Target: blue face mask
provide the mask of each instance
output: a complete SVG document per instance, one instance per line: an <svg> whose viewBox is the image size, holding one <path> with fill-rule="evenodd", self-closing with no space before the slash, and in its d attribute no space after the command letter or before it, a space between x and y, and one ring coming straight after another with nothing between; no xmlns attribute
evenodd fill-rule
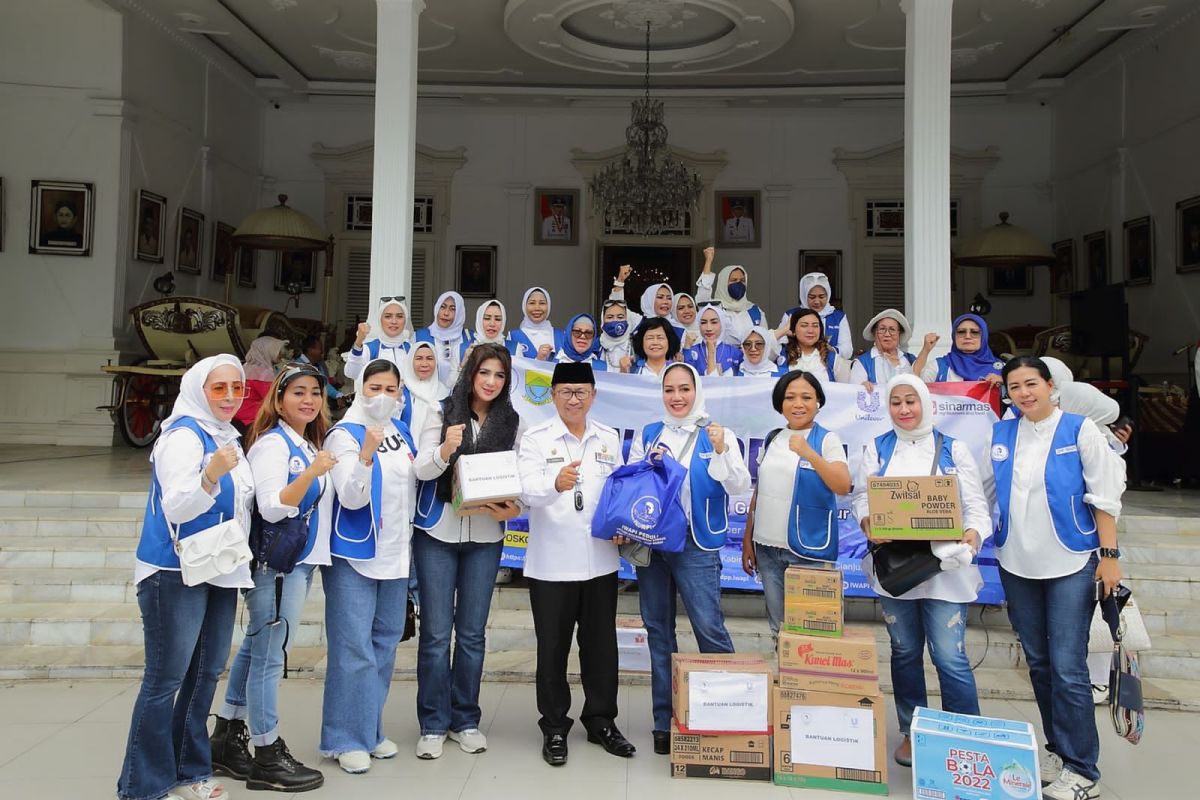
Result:
<svg viewBox="0 0 1200 800"><path fill-rule="evenodd" d="M745 283L737 282L739 283L730 283L727 289L729 296L734 300L740 300L744 298L746 294L746 287Z"/></svg>
<svg viewBox="0 0 1200 800"><path fill-rule="evenodd" d="M619 338L625 335L628 329L628 323L624 320L617 320L604 323L602 327L603 332L609 336L615 338Z"/></svg>

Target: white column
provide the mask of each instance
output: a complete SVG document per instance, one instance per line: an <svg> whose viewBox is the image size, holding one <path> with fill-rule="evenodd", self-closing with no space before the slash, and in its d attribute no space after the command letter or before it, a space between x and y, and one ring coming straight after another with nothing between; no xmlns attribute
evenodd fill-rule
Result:
<svg viewBox="0 0 1200 800"><path fill-rule="evenodd" d="M768 314L794 306L792 299L797 296L798 289L796 265L790 244L793 231L790 204L793 188L792 184L769 184L765 186L767 238L761 245L767 248L769 269L766 275L757 275L751 290L757 298L770 298L770 302L763 304L769 308ZM772 331L779 319L768 315L763 321L764 327Z"/></svg>
<svg viewBox="0 0 1200 800"><path fill-rule="evenodd" d="M945 352L950 344L951 304L949 207L950 203L950 70L952 0L902 0L901 6L906 15L905 132L905 312L915 331L908 349L918 353L924 333L937 332L942 337L935 352Z"/></svg>
<svg viewBox="0 0 1200 800"><path fill-rule="evenodd" d="M411 289L412 225L415 163L418 37L418 19L425 6L424 0L377 0L377 60L375 93L374 145L370 293L373 302L380 296L400 294L408 297Z"/></svg>

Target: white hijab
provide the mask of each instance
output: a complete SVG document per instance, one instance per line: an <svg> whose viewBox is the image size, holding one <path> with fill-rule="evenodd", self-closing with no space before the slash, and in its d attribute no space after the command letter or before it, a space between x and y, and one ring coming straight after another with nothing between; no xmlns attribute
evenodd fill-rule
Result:
<svg viewBox="0 0 1200 800"><path fill-rule="evenodd" d="M778 370L777 360L780 353L780 345L776 337L761 326L753 326L743 339L743 344L750 335L756 333L761 336L765 344L762 361L758 364L753 364L743 352L743 359L741 363L740 370L743 375L772 375Z"/></svg>
<svg viewBox="0 0 1200 800"><path fill-rule="evenodd" d="M836 309L832 304L832 289L828 278L824 273L812 272L801 277L799 283L799 300L801 308L808 308L808 294L814 286L820 286L825 289L827 296L826 306L818 312L821 317L826 317Z"/></svg>
<svg viewBox="0 0 1200 800"><path fill-rule="evenodd" d="M552 306L551 297L547 290L541 287L535 286L526 290L522 298L521 306L523 317L520 329L528 335L532 342L534 334L544 337L549 336L553 343L554 328L550 320ZM546 319L539 323L535 323L530 320L525 309L530 296L534 291L542 293L546 299L547 309Z"/></svg>
<svg viewBox="0 0 1200 800"><path fill-rule="evenodd" d="M364 377L372 364L379 360L394 369L400 369L391 361L383 358L370 361L355 380L355 390L354 399L350 407L342 417L341 422L363 425L369 427L380 424L366 412L365 404L370 398L366 397L363 390L365 381ZM397 406L392 415L398 419L403 411L403 397L404 381L403 372L401 369L401 381L397 397Z"/></svg>
<svg viewBox="0 0 1200 800"><path fill-rule="evenodd" d="M640 306L643 317L648 318L662 316L655 312L654 307L656 296L659 288L664 287L671 293L670 285L663 283L657 283L648 287L643 292L640 301Z"/></svg>
<svg viewBox="0 0 1200 800"><path fill-rule="evenodd" d="M685 293L678 293L673 296L672 307L672 313L670 319L671 323L677 327L683 328L685 333L692 333L699 337L699 307L692 295ZM686 325L680 321L677 315L679 301L684 298L690 299L697 312L690 324Z"/></svg>
<svg viewBox="0 0 1200 800"><path fill-rule="evenodd" d="M626 309L626 331L621 337L612 337L603 331L603 322L597 322L600 326L599 334L601 347L603 351L609 351L619 347L624 347L629 345L632 331L628 318L628 308L625 303L618 301L605 301L600 318L602 321L606 310L615 305L619 305Z"/></svg>
<svg viewBox="0 0 1200 800"><path fill-rule="evenodd" d="M181 418L193 418L215 441L219 448L238 440L240 434L231 423L218 420L211 410L204 388L210 374L219 367L227 365L236 367L241 378L245 381L245 373L241 363L234 355L223 354L201 359L185 372L180 383L180 389L170 415L161 425L161 430L165 432Z"/></svg>
<svg viewBox="0 0 1200 800"><path fill-rule="evenodd" d="M1088 417L1104 431L1106 426L1115 422L1120 417L1120 405L1116 400L1090 384L1074 381L1073 372L1065 363L1054 357L1042 356L1041 359L1049 369L1055 386L1051 398L1064 412L1078 414Z"/></svg>
<svg viewBox="0 0 1200 800"><path fill-rule="evenodd" d="M678 368L687 369L690 373L695 386L694 395L694 401L690 410L684 417L675 417L666 406L664 401L664 412L663 421L667 427L686 430L695 427L700 421L709 419L704 400L703 384L696 369L689 364L680 362L676 362L667 365L660 377L660 388L664 386L667 375L673 372Z"/></svg>
<svg viewBox="0 0 1200 800"><path fill-rule="evenodd" d="M698 310L696 322L697 334L700 338L699 344L706 344L706 341L700 331L699 324L704 314L711 312L715 313L719 324L719 331L715 341L719 345L725 342L726 337L730 329L730 320L728 315L724 309L718 305L712 304L699 309Z"/></svg>
<svg viewBox="0 0 1200 800"><path fill-rule="evenodd" d="M387 345L395 347L412 340L414 334L412 324L412 318L406 302L393 300L379 302L368 321L370 328L369 335ZM397 306L403 311L405 319L405 325L399 336L394 337L387 335L382 326L382 315L389 306Z"/></svg>
<svg viewBox="0 0 1200 800"><path fill-rule="evenodd" d="M275 374L275 363L279 360L280 355L287 343L284 340L268 336L263 336L254 340L248 348L243 371L245 379L250 380L271 382L274 378Z"/></svg>
<svg viewBox="0 0 1200 800"><path fill-rule="evenodd" d="M499 300L488 300L477 309L475 317L474 343L492 343L502 345L506 345L507 325L507 312L505 306ZM490 338L483 333L483 318L486 311L491 305L499 308L502 319L500 331L496 337Z"/></svg>
<svg viewBox="0 0 1200 800"><path fill-rule="evenodd" d="M720 270L715 281L713 299L718 300L722 308L731 313L746 311L753 306L753 302L749 299L748 284L748 271L742 265L728 265ZM742 270L745 276L744 284L747 288L747 294L740 300L735 300L729 295L728 290L730 275L735 270Z"/></svg>
<svg viewBox="0 0 1200 800"><path fill-rule="evenodd" d="M404 360L401 365L401 374L404 387L408 388L411 396L431 404L437 403L449 395L449 388L440 382L437 366L436 352L429 342L422 341L415 344L410 351L409 358ZM414 360L417 350L423 347L427 348L434 357L434 369L429 378L423 380L418 377L413 366ZM499 343L503 344L502 336Z"/></svg>
<svg viewBox="0 0 1200 800"><path fill-rule="evenodd" d="M433 308L434 314L434 320L428 329L432 338L440 342L460 340L466 317L465 302L459 293L452 291L446 291L439 296ZM437 312L447 298L453 299L455 303L455 317L450 327L441 327L437 321Z"/></svg>
<svg viewBox="0 0 1200 800"><path fill-rule="evenodd" d="M933 427L934 409L930 393L926 385L920 378L910 374L899 374L889 380L885 392L886 403L890 406L892 392L901 385L912 387L920 398L922 409L922 417L920 423L911 431L902 429L893 423L893 429L900 440L912 442L919 441L931 434Z"/></svg>

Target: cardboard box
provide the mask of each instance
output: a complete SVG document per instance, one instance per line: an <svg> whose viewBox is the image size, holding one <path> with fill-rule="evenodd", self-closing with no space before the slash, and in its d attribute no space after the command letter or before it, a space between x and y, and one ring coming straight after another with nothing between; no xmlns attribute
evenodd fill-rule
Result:
<svg viewBox="0 0 1200 800"><path fill-rule="evenodd" d="M841 636L843 628L843 577L840 569L812 566L791 566L784 572L785 593L783 630L801 634L827 636Z"/></svg>
<svg viewBox="0 0 1200 800"><path fill-rule="evenodd" d="M915 712L911 727L913 750L913 796L919 800L943 800L948 797L966 800L1005 800L1037 797L1040 781L1037 737L1031 723L956 714L919 707Z"/></svg>
<svg viewBox="0 0 1200 800"><path fill-rule="evenodd" d="M857 695L789 689L777 687L773 691L774 783L792 787L837 790L877 795L888 795L887 777L886 724L885 699L877 693Z"/></svg>
<svg viewBox="0 0 1200 800"><path fill-rule="evenodd" d="M619 666L619 670L635 672L649 672L651 668L647 632L640 617L626 616L617 616L616 627Z"/></svg>
<svg viewBox="0 0 1200 800"><path fill-rule="evenodd" d="M847 626L841 638L802 635L781 631L778 640L779 670L779 685L785 688L837 692L852 694L873 694L878 692L878 656L874 633L871 629L857 626Z"/></svg>
<svg viewBox="0 0 1200 800"><path fill-rule="evenodd" d="M490 503L501 503L518 499L522 490L515 451L503 451L460 456L455 463L452 506L458 515L484 513L483 505Z"/></svg>
<svg viewBox="0 0 1200 800"><path fill-rule="evenodd" d="M868 502L872 534L879 538L898 540L960 540L962 535L962 525L957 476L924 476L908 477L871 477L868 483Z"/></svg>
<svg viewBox="0 0 1200 800"><path fill-rule="evenodd" d="M770 721L770 691L772 684L772 669L762 654L744 653L714 654L676 653L672 655L672 704L674 717L682 732L768 733Z"/></svg>
<svg viewBox="0 0 1200 800"><path fill-rule="evenodd" d="M772 737L768 734L726 734L682 733L673 720L671 732L671 747L670 768L672 778L698 777L731 780L772 781Z"/></svg>

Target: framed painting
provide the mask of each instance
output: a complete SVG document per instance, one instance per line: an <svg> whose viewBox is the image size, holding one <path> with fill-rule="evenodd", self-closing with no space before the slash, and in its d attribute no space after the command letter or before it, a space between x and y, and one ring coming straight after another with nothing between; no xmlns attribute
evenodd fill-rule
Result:
<svg viewBox="0 0 1200 800"><path fill-rule="evenodd" d="M196 211L186 208L181 208L177 229L176 256L176 269L182 272L193 274L201 274L204 215Z"/></svg>
<svg viewBox="0 0 1200 800"><path fill-rule="evenodd" d="M316 251L281 251L276 254L276 264L274 290L286 292L290 294L307 293L315 293Z"/></svg>
<svg viewBox="0 0 1200 800"><path fill-rule="evenodd" d="M138 191L136 204L134 254L135 259L152 263L164 263L164 244L167 200L164 196L143 189Z"/></svg>
<svg viewBox="0 0 1200 800"><path fill-rule="evenodd" d="M575 189L549 189L539 188L534 191L535 214L534 219L534 245L578 245L579 190Z"/></svg>
<svg viewBox="0 0 1200 800"><path fill-rule="evenodd" d="M1083 245L1086 262L1087 288L1094 288L1109 285L1109 234L1107 230L1103 230L1083 236Z"/></svg>
<svg viewBox="0 0 1200 800"><path fill-rule="evenodd" d="M1073 292L1075 288L1075 249L1073 238L1054 242L1051 247L1055 258L1051 268L1051 294L1061 294Z"/></svg>
<svg viewBox="0 0 1200 800"><path fill-rule="evenodd" d="M217 221L214 225L210 277L212 281L224 282L226 274L234 268L234 258L235 248L232 238L235 228L231 225Z"/></svg>
<svg viewBox="0 0 1200 800"><path fill-rule="evenodd" d="M494 246L478 246L458 245L456 249L456 289L463 297L484 298L494 298L496 294L496 269L498 248Z"/></svg>
<svg viewBox="0 0 1200 800"><path fill-rule="evenodd" d="M92 244L94 216L94 187L92 183L34 180L31 183L30 227L29 253L41 254L89 256Z"/></svg>
<svg viewBox="0 0 1200 800"><path fill-rule="evenodd" d="M1153 219L1150 215L1126 221L1123 225L1123 243L1124 281L1126 286L1148 285L1153 283L1154 276L1155 248Z"/></svg>
<svg viewBox="0 0 1200 800"><path fill-rule="evenodd" d="M1176 272L1183 273L1200 271L1200 195L1176 203Z"/></svg>
<svg viewBox="0 0 1200 800"><path fill-rule="evenodd" d="M760 214L761 208L761 191L718 191L715 196L716 226L716 243L717 248L740 247L760 247L762 234Z"/></svg>
<svg viewBox="0 0 1200 800"><path fill-rule="evenodd" d="M988 275L987 290L989 295L996 296L1024 296L1033 294L1033 280L1032 267L1026 266L1017 266L1015 267L987 268Z"/></svg>

